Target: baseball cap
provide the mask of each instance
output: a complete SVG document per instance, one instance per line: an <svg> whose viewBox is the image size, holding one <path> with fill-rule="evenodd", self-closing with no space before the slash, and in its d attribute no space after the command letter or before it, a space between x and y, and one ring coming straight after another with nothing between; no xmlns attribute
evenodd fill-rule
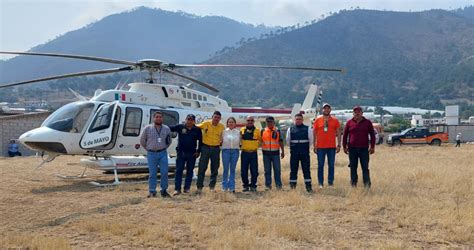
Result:
<svg viewBox="0 0 474 250"><path fill-rule="evenodd" d="M195 121L195 115L191 114L188 114L186 117L186 119L193 119L191 120Z"/></svg>
<svg viewBox="0 0 474 250"><path fill-rule="evenodd" d="M325 106L329 106L330 109L331 107L332 106L328 103L324 103L322 107L324 108Z"/></svg>
<svg viewBox="0 0 474 250"><path fill-rule="evenodd" d="M362 111L362 108L359 106L354 106L353 109L353 111L359 110Z"/></svg>

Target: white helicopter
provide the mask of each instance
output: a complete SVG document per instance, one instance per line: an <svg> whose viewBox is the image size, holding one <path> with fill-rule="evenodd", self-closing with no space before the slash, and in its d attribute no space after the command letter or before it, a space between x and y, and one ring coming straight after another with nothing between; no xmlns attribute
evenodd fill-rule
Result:
<svg viewBox="0 0 474 250"><path fill-rule="evenodd" d="M147 152L139 145L139 139L142 128L151 123L153 112L160 111L164 114L164 124L169 125L175 125L181 122L189 114L195 114L197 123L210 118L215 110L221 111L223 120L232 116L236 118L238 124L243 124L246 117L250 115L261 121L271 114L277 120L288 119L290 115L286 112L234 112L225 100L212 95L182 86L167 84L156 83L154 77L155 73L174 75L188 80L217 93L219 90L206 83L175 71L181 68L205 68L222 67L303 70L338 72L344 72L340 69L257 65L233 65L217 64L213 65L195 64L178 64L168 63L153 59L146 59L135 62L107 58L67 54L0 51L0 54L7 54L56 57L94 61L125 65L121 67L59 75L5 84L0 84L0 88L4 88L45 81L80 76L97 75L128 71L147 71L149 75L145 82L128 84L130 89L97 90L91 100L76 94L80 101L70 103L58 109L47 118L40 127L29 131L20 136L19 141L27 147L35 151L41 152L44 161L37 167L53 160L60 155L84 155L89 157L80 161L86 168L90 167L105 171L114 171L115 183L119 183L117 173L121 167L126 168L147 169L146 160L143 156ZM170 167L175 166L174 157L177 140L174 140L169 149ZM292 114L300 111L301 106L295 105ZM130 156L137 156L131 161Z"/></svg>

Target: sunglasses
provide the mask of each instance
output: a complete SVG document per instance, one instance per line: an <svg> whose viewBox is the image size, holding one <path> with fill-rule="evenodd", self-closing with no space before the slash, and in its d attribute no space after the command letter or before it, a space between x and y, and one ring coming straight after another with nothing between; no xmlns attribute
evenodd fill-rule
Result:
<svg viewBox="0 0 474 250"><path fill-rule="evenodd" d="M254 122L254 120L246 120L249 122Z"/></svg>

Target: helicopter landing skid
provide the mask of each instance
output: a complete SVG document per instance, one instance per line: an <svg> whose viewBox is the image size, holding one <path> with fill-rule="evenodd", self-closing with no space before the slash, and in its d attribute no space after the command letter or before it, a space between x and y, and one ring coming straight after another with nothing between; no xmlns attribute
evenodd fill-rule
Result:
<svg viewBox="0 0 474 250"><path fill-rule="evenodd" d="M69 179L67 180L74 179L80 179L88 176L84 174L86 173L87 167L85 167L82 173L78 175L69 176L67 175L63 175L59 173L56 174L56 177L63 179Z"/></svg>
<svg viewBox="0 0 474 250"><path fill-rule="evenodd" d="M96 187L109 187L121 185L143 184L148 183L148 180L141 180L129 181L131 180L124 181L120 181L119 177L118 176L118 172L116 168L115 167L113 172L114 174L114 181L110 183L94 181L88 183ZM175 174L171 174L168 179L169 181L173 181L175 176L173 175ZM197 179L197 178L194 172L193 175L193 179ZM158 185L160 182L160 178L158 175L158 181L157 179Z"/></svg>
<svg viewBox="0 0 474 250"><path fill-rule="evenodd" d="M119 180L117 168L115 167L113 171L114 175L114 181L111 183L101 183L96 181L92 181L88 183L90 184L97 187L108 187L121 185L126 184L139 184L148 183L148 180L136 181L125 181L123 182Z"/></svg>

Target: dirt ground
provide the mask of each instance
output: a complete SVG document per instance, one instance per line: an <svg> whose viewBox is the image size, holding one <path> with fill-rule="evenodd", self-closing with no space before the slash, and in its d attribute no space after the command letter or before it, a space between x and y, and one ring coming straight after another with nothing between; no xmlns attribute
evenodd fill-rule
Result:
<svg viewBox="0 0 474 250"><path fill-rule="evenodd" d="M102 174L98 171L88 170L86 178L78 180L66 180L58 178L54 174L78 174L83 170L78 164L80 157L62 156L35 172L39 160L33 157L15 158L0 158L0 239L0 247L59 248L103 248L107 247L134 248L152 247L161 248L248 248L343 247L355 248L474 247L474 145L465 145L457 150L452 144L439 147L424 146L378 147L370 162L372 189L350 188L347 156L342 153L338 154L336 160L335 188L315 189L316 193L309 195L304 190L301 170L297 191L290 191L288 185L289 171L288 156L283 161L282 175L285 187L283 191L263 191L263 166L260 158L259 192L250 194L241 193L240 173L237 174L237 194L220 192L212 193L207 190L201 195L191 194L165 200L161 198L146 199L147 184L124 185L117 187L100 188L92 186L87 182L112 180L114 176ZM316 160L312 153L312 171L313 183L317 183ZM170 192L175 185L170 180Z"/></svg>

